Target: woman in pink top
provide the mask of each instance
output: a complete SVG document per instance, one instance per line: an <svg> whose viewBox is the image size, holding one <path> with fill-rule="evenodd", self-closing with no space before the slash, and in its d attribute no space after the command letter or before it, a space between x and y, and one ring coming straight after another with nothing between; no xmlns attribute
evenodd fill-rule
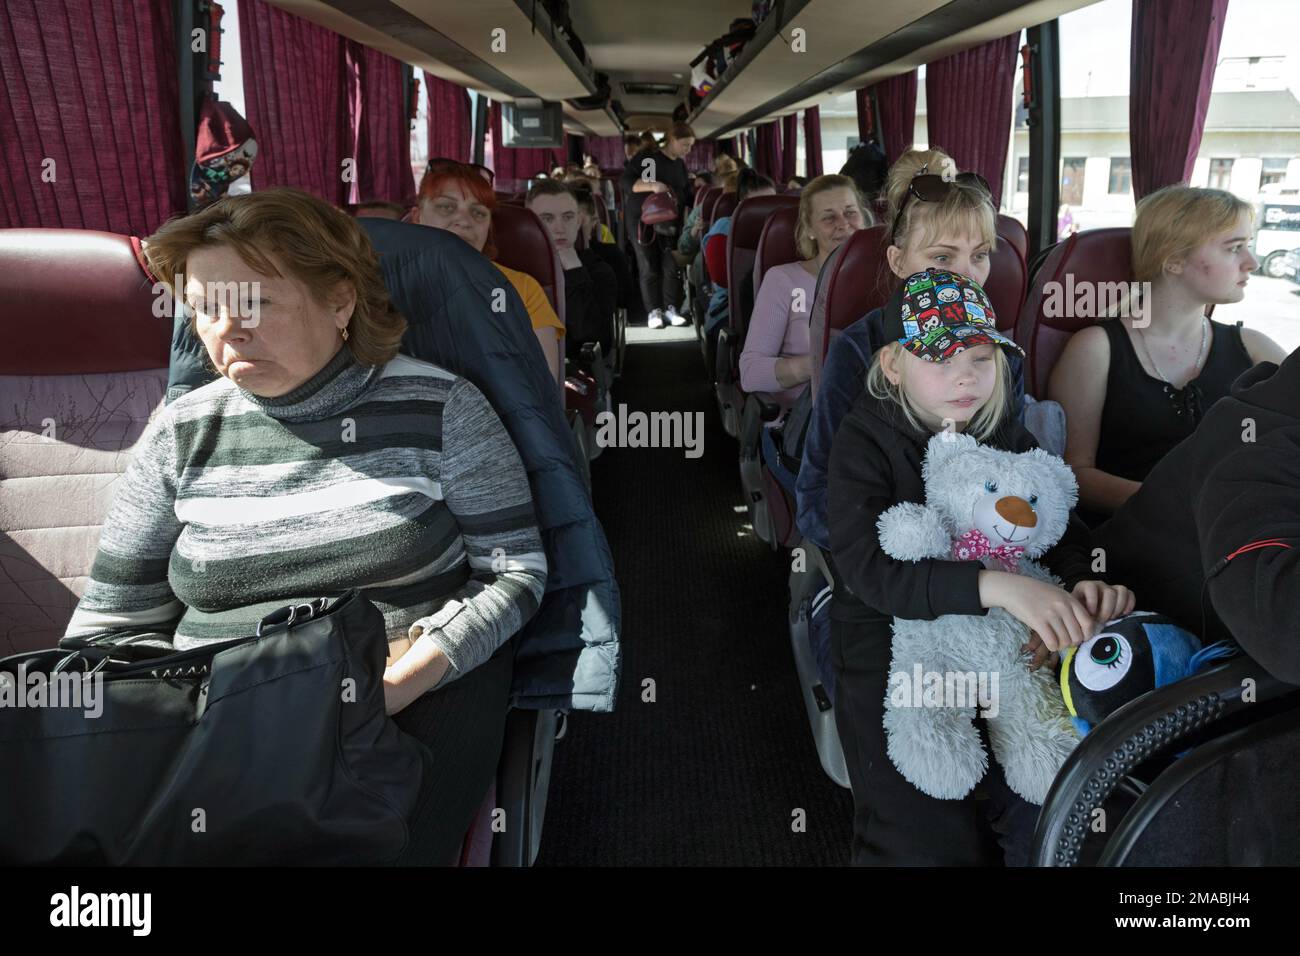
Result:
<svg viewBox="0 0 1300 956"><path fill-rule="evenodd" d="M802 190L795 239L800 261L771 268L765 274L755 302L740 361L741 387L746 392L771 392L786 411L812 377L809 353L809 321L817 277L823 263L852 233L873 223L851 179L835 174L816 177Z"/></svg>
<svg viewBox="0 0 1300 956"><path fill-rule="evenodd" d="M854 232L872 224L872 220L851 178L833 174L815 177L801 192L795 239L800 261L771 268L766 272L756 298L740 360L741 388L746 392L770 392L785 412L811 379L809 324L817 276L825 260ZM763 458L774 475L793 493L794 476L782 466L767 428L763 436Z"/></svg>

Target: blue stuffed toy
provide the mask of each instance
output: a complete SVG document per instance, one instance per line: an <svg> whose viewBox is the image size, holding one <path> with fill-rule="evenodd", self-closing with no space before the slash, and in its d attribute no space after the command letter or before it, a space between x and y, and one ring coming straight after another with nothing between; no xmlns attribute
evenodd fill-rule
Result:
<svg viewBox="0 0 1300 956"><path fill-rule="evenodd" d="M1150 612L1135 612L1109 622L1102 631L1081 645L1069 649L1063 657L1060 675L1061 689L1074 726L1082 736L1121 706L1154 689L1168 685L1205 669L1211 662L1235 655L1238 649L1228 642L1220 642L1203 648L1198 638L1165 616Z"/></svg>

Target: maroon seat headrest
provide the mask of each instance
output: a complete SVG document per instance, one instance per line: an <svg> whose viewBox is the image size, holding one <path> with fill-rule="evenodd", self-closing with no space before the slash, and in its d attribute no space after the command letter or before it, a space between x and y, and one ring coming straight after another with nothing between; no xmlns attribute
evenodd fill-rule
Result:
<svg viewBox="0 0 1300 956"><path fill-rule="evenodd" d="M728 288L738 288L738 284L750 270L755 268L755 257L766 223L771 215L777 211L792 206L797 209L798 200L780 195L751 197L740 203L734 210L727 246L728 254ZM753 287L756 294L760 284L756 269ZM731 314L733 318L741 318L733 310Z"/></svg>
<svg viewBox="0 0 1300 956"><path fill-rule="evenodd" d="M732 216L737 207L738 201L738 194L733 192L720 195L713 207L712 218L712 222L715 223L720 219L728 216Z"/></svg>
<svg viewBox="0 0 1300 956"><path fill-rule="evenodd" d="M717 204L724 194L719 187L709 187L712 189L718 189L716 193L705 198L702 207L701 218L704 223L704 229L706 233L716 219L715 212Z"/></svg>
<svg viewBox="0 0 1300 956"><path fill-rule="evenodd" d="M800 258L795 242L798 214L798 202L792 202L775 211L767 218L758 242L753 264L753 288L756 299L764 275L770 268L796 261Z"/></svg>
<svg viewBox="0 0 1300 956"><path fill-rule="evenodd" d="M565 319L562 269L558 261L558 255L548 232L534 213L525 208L502 204L493 213L493 233L498 254L496 259L500 264L533 277L541 286L561 321Z"/></svg>
<svg viewBox="0 0 1300 956"><path fill-rule="evenodd" d="M1009 243L1018 250L1022 259L1028 261L1028 237L1024 226L1015 217L999 214L997 218L996 230L1000 242Z"/></svg>
<svg viewBox="0 0 1300 956"><path fill-rule="evenodd" d="M888 226L878 225L856 232L847 240L828 280L826 308L826 320L828 332L842 330L887 301L892 290L891 278L885 253L888 242ZM822 362L832 336L828 333L823 343Z"/></svg>
<svg viewBox="0 0 1300 956"><path fill-rule="evenodd" d="M1027 290L1027 271L1025 262L1017 248L1000 235L998 243L990 259L990 273L983 286L995 311L998 329L1013 335Z"/></svg>
<svg viewBox="0 0 1300 956"><path fill-rule="evenodd" d="M173 320L170 295L154 295L154 284L144 271L129 237L105 232L69 229L0 229L0 302L4 302L0 352L0 374L21 375L87 374L167 368Z"/></svg>
<svg viewBox="0 0 1300 956"><path fill-rule="evenodd" d="M1098 283L1128 283L1132 277L1130 229L1123 227L1090 230L1074 234L1053 248L1039 268L1016 326L1015 339L1026 350L1027 362L1025 380L1027 392L1035 397L1045 398L1047 383L1056 361L1073 333L1099 320ZM1092 308L1078 301L1085 292L1091 292ZM1052 304L1052 316L1044 315L1046 304ZM1078 315L1080 303L1088 315Z"/></svg>
<svg viewBox="0 0 1300 956"><path fill-rule="evenodd" d="M708 203L713 202L722 191L721 187L710 185L704 187L698 191L695 197L695 205L700 206L702 215L706 212Z"/></svg>

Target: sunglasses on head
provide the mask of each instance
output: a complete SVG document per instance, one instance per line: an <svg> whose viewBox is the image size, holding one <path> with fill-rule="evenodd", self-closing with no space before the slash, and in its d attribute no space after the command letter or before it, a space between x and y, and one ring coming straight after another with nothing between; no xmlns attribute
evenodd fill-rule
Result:
<svg viewBox="0 0 1300 956"><path fill-rule="evenodd" d="M960 173L950 180L941 175L928 173L928 164L922 166L910 183L895 218L890 235L891 243L895 239L908 203L913 197L924 202L938 202L943 200L957 184L973 185L981 189L991 201L991 189L986 179L977 173L971 172Z"/></svg>

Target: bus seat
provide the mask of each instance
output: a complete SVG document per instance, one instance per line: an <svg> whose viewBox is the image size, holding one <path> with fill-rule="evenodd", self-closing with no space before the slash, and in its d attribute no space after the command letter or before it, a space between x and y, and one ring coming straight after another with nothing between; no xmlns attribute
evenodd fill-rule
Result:
<svg viewBox="0 0 1300 956"><path fill-rule="evenodd" d="M1017 218L1003 214L997 215L996 230L1000 242L1005 242L1009 243L1018 250L1022 259L1027 260L1028 256L1028 240L1027 231Z"/></svg>
<svg viewBox="0 0 1300 956"><path fill-rule="evenodd" d="M137 257L138 244L126 235L70 229L0 229L0 300L9 304L0 359L0 656L56 646L88 581L102 524L117 480L131 461L132 449L165 397L172 323L170 305L161 318L153 310L160 301Z"/></svg>
<svg viewBox="0 0 1300 956"><path fill-rule="evenodd" d="M832 340L838 332L886 302L891 290L891 277L885 256L888 239L886 226L878 225L855 232L824 264L815 298L810 333L813 375L812 386L815 395L820 379L821 368Z"/></svg>
<svg viewBox="0 0 1300 956"><path fill-rule="evenodd" d="M733 192L720 195L713 205L710 226L722 218L734 215L738 202L738 194Z"/></svg>
<svg viewBox="0 0 1300 956"><path fill-rule="evenodd" d="M563 269L553 243L545 228L535 214L526 208L510 205L499 205L493 213L492 227L498 254L495 260L511 269L531 275L541 286L560 320L565 321Z"/></svg>
<svg viewBox="0 0 1300 956"><path fill-rule="evenodd" d="M794 241L798 215L798 201L781 204L766 220L756 248L753 266L753 290L756 298L764 274L769 268L798 260L799 254ZM755 197L760 198L784 198L780 197Z"/></svg>
<svg viewBox="0 0 1300 956"><path fill-rule="evenodd" d="M705 197L702 207L701 218L704 224L703 229L706 234L716 220L715 211L717 204L724 194L720 188L716 187L710 187L718 190L715 194Z"/></svg>
<svg viewBox="0 0 1300 956"><path fill-rule="evenodd" d="M702 217L707 212L709 204L721 194L722 190L720 186L708 185L697 192L694 201L694 205L700 207Z"/></svg>
<svg viewBox="0 0 1300 956"><path fill-rule="evenodd" d="M776 211L791 205L792 200L779 196L763 196L749 198L735 208L731 230L726 239L726 286L730 292L728 308L728 324L718 332L715 360L715 390L726 431L734 437L739 437L740 429L739 423L744 403L739 383L739 358L755 296L741 294L742 283L747 275L754 271L759 244L769 217ZM736 194L731 193L719 200L720 215L727 214L722 204L728 200L734 203ZM767 258L772 261L776 255L774 250ZM773 250L776 246L776 234L773 235ZM751 288L758 289L756 281Z"/></svg>
<svg viewBox="0 0 1300 956"><path fill-rule="evenodd" d="M1025 393L1044 398L1052 368L1073 333L1097 321L1096 317L1044 316L1044 305L1047 294L1056 288L1059 301L1064 302L1066 293L1083 283L1107 283L1128 282L1131 278L1130 228L1121 227L1081 231L1054 246L1037 271L1018 319L1014 337L1026 352Z"/></svg>
<svg viewBox="0 0 1300 956"><path fill-rule="evenodd" d="M1025 261L1018 248L999 232L999 241L990 258L990 273L983 285L997 317L997 325L1000 330L1013 335L1027 292L1027 271Z"/></svg>
<svg viewBox="0 0 1300 956"><path fill-rule="evenodd" d="M1086 735L1059 771L1038 818L1029 863L1039 866L1074 866L1095 860L1102 865L1262 865L1298 862L1295 828L1278 819L1261 820L1261 806L1287 806L1294 817L1297 751L1300 747L1300 687L1279 681L1244 654L1208 670L1140 696L1114 712ZM1119 815L1111 813L1107 802L1125 785L1133 788L1138 798ZM1247 777L1224 781L1225 767L1234 763ZM1107 816L1105 828L1093 827L1099 809ZM1284 788L1266 797L1259 789L1270 784ZM1191 815L1197 822L1191 830L1185 828Z"/></svg>
<svg viewBox="0 0 1300 956"><path fill-rule="evenodd" d="M800 539L794 521L795 503L762 463L760 443L763 424L776 411L771 395L745 395L738 379L739 356L746 338L750 316L738 307L739 299L733 303L728 326L719 337L719 350L725 344L732 354L730 368L735 378L731 400L740 403L740 471L742 487L756 535L774 547L793 547ZM794 237L798 213L798 201L788 195L748 198L738 208L730 237L729 276L733 288L740 288L746 271L752 271L751 287L756 300L766 269L798 260ZM756 213L765 215L752 252L736 245L749 241Z"/></svg>

